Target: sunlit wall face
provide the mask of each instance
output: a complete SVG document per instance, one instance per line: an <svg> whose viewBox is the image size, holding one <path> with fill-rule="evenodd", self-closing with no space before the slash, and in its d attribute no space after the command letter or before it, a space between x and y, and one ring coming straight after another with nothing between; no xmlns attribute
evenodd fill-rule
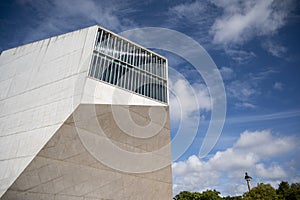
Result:
<svg viewBox="0 0 300 200"><path fill-rule="evenodd" d="M97 35L91 65L89 71L89 76L91 77L139 94L165 103L168 103L167 92L167 60L164 58L142 47L132 43L112 33L102 29L99 29Z"/></svg>

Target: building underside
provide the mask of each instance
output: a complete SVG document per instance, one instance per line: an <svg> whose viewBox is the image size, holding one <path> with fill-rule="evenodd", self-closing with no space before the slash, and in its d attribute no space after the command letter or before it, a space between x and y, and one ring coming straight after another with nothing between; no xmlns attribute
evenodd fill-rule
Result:
<svg viewBox="0 0 300 200"><path fill-rule="evenodd" d="M98 148L94 152L99 151L105 152L105 156L114 156L114 154L109 152L107 147L101 143L101 139L112 141L112 144L127 152L138 153L154 152L169 144L169 118L164 123L158 120L154 122L150 119L149 112L154 109L156 115L164 115L169 112L167 107L139 106L103 105L81 104L56 132L53 136L3 195L1 200L8 200L63 199L70 199L74 200L79 199L147 199L171 199L172 189L170 152L164 152L164 155L155 157L148 163L138 163L127 160L127 164L131 162L133 168L147 164L149 167L147 172L141 173L123 172L115 168L121 167L124 164L122 159L113 159L114 163L104 162L94 156L93 151L87 145L93 146L83 138L88 134L92 134L95 141L93 148ZM122 110L129 113L132 121L141 126L146 126L150 123L155 123L159 131L153 136L140 138L131 136L140 130L134 128L130 130L122 130L121 126L117 124L114 114L115 111L119 112ZM162 169L155 169L157 163L161 163ZM154 165L151 171L151 163Z"/></svg>

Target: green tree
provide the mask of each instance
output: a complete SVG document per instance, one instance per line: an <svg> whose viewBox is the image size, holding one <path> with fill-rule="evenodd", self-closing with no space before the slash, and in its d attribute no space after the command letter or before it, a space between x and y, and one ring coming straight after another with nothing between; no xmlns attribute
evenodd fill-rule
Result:
<svg viewBox="0 0 300 200"><path fill-rule="evenodd" d="M200 193L196 192L182 191L173 198L175 200L200 200Z"/></svg>
<svg viewBox="0 0 300 200"><path fill-rule="evenodd" d="M197 192L195 192L183 191L176 195L173 199L176 200L222 200L222 198L218 195L221 193L215 190L207 190L201 193Z"/></svg>
<svg viewBox="0 0 300 200"><path fill-rule="evenodd" d="M218 195L221 193L215 190L207 190L203 192L200 197L200 200L221 200L222 198Z"/></svg>
<svg viewBox="0 0 300 200"><path fill-rule="evenodd" d="M300 200L300 183L293 183L292 185L291 183L290 191L288 195L286 200Z"/></svg>
<svg viewBox="0 0 300 200"><path fill-rule="evenodd" d="M279 199L277 193L276 195L276 191L270 184L266 184L260 183L259 184L248 192L244 193L243 198L245 200L277 200Z"/></svg>
<svg viewBox="0 0 300 200"><path fill-rule="evenodd" d="M276 190L276 194L277 193L280 200L288 200L288 196L290 195L291 191L291 190L290 186L288 182L282 181L279 185L278 189Z"/></svg>

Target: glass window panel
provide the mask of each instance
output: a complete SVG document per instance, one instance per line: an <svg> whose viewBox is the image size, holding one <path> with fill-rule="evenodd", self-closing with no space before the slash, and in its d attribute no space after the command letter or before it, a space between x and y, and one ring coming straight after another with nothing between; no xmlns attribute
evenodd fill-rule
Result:
<svg viewBox="0 0 300 200"><path fill-rule="evenodd" d="M113 51L113 57L117 58L117 37L114 37Z"/></svg>
<svg viewBox="0 0 300 200"><path fill-rule="evenodd" d="M130 90L133 91L134 91L134 71L131 67L130 69L131 73L129 74L131 75L130 80L131 85Z"/></svg>
<svg viewBox="0 0 300 200"><path fill-rule="evenodd" d="M141 52L141 65L142 65L141 67L144 71L145 69L145 52L143 49Z"/></svg>
<svg viewBox="0 0 300 200"><path fill-rule="evenodd" d="M99 57L101 58L99 64L99 69L100 67L98 78L101 80L103 80L104 69L105 65L105 60L103 56Z"/></svg>
<svg viewBox="0 0 300 200"><path fill-rule="evenodd" d="M136 70L132 69L132 89L130 90L135 91L136 89Z"/></svg>
<svg viewBox="0 0 300 200"><path fill-rule="evenodd" d="M105 63L104 67L105 77L104 81L108 82L109 80L109 61L107 57L105 57Z"/></svg>
<svg viewBox="0 0 300 200"><path fill-rule="evenodd" d="M130 78L129 79L130 85L129 90L133 90L133 78L134 80L133 75L133 70L130 66L129 70L130 68L130 72L129 75L130 73Z"/></svg>
<svg viewBox="0 0 300 200"><path fill-rule="evenodd" d="M163 64L163 78L166 78L166 61L164 61Z"/></svg>
<svg viewBox="0 0 300 200"><path fill-rule="evenodd" d="M114 71L114 66L112 62L109 64L109 83L113 83Z"/></svg>
<svg viewBox="0 0 300 200"><path fill-rule="evenodd" d="M108 33L107 32L105 40L105 44L103 48L104 48L103 51L104 52L107 54L108 54L109 46L108 48L110 37Z"/></svg>
<svg viewBox="0 0 300 200"><path fill-rule="evenodd" d="M132 65L132 46L133 45L129 44L129 49L128 53L129 57L128 63Z"/></svg>
<svg viewBox="0 0 300 200"><path fill-rule="evenodd" d="M116 62L115 65L115 70L116 68L115 72L116 76L114 84L119 86L119 79L120 71L119 66L119 62Z"/></svg>
<svg viewBox="0 0 300 200"><path fill-rule="evenodd" d="M120 86L124 88L124 73L125 71L123 66L120 62L120 72L121 70L120 79Z"/></svg>
<svg viewBox="0 0 300 200"><path fill-rule="evenodd" d="M99 42L97 50L100 51L102 43L103 38L102 40L103 35L103 32L105 31L101 30L100 37L99 38Z"/></svg>
<svg viewBox="0 0 300 200"><path fill-rule="evenodd" d="M93 77L93 75L96 63L96 56L94 52L92 59L91 68L90 66L89 72L89 76Z"/></svg>
<svg viewBox="0 0 300 200"><path fill-rule="evenodd" d="M129 89L130 87L130 68L129 70L128 66L126 66L126 89Z"/></svg>
<svg viewBox="0 0 300 200"><path fill-rule="evenodd" d="M97 72L96 71L94 77L98 79L100 78L101 73L100 69L101 71L101 58L102 58L98 53L97 56L97 60L96 64Z"/></svg>
<svg viewBox="0 0 300 200"><path fill-rule="evenodd" d="M130 43L126 42L126 63L129 63L129 56L130 58L129 53L129 44Z"/></svg>
<svg viewBox="0 0 300 200"><path fill-rule="evenodd" d="M146 76L146 94L149 98L150 94L150 87L149 86L150 78L148 74Z"/></svg>
<svg viewBox="0 0 300 200"><path fill-rule="evenodd" d="M165 81L164 84L164 102L167 102L167 87Z"/></svg>
<svg viewBox="0 0 300 200"><path fill-rule="evenodd" d="M137 91L140 91L141 89L141 75L140 71L137 71Z"/></svg>
<svg viewBox="0 0 300 200"><path fill-rule="evenodd" d="M97 78L99 71L99 55L97 54L95 55L96 59L95 68L93 76L95 78Z"/></svg>
<svg viewBox="0 0 300 200"><path fill-rule="evenodd" d="M120 59L121 51L121 39L118 39L117 44L117 51L116 58Z"/></svg>
<svg viewBox="0 0 300 200"><path fill-rule="evenodd" d="M98 49L99 43L99 37L100 31L98 30L96 37L95 47L93 48Z"/></svg>
<svg viewBox="0 0 300 200"><path fill-rule="evenodd" d="M133 44L132 55L132 65L136 66L135 61L135 47Z"/></svg>
<svg viewBox="0 0 300 200"><path fill-rule="evenodd" d="M120 40L120 49L119 47L120 52L119 59L122 60L123 48L123 40Z"/></svg>

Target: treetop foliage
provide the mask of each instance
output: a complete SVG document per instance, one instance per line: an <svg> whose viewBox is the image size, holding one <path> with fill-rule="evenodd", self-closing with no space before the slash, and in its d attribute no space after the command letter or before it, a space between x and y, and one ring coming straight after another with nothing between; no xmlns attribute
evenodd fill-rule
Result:
<svg viewBox="0 0 300 200"><path fill-rule="evenodd" d="M250 190L250 192L246 192L241 196L233 196L221 197L219 192L215 190L207 190L203 192L195 192L183 191L176 195L173 199L174 200L300 200L300 183L292 183L291 186L288 182L282 181L279 185L278 189L274 189L270 184L258 183L258 185Z"/></svg>

